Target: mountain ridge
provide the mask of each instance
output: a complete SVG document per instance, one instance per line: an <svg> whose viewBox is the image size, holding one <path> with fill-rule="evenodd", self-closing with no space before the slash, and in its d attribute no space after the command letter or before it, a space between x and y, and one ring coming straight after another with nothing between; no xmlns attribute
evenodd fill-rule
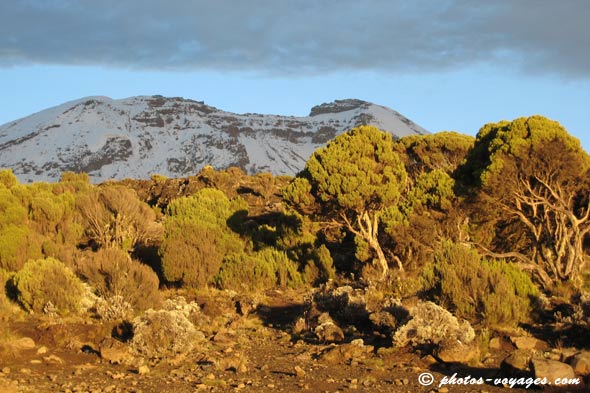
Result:
<svg viewBox="0 0 590 393"><path fill-rule="evenodd" d="M142 179L156 173L172 177L180 177L196 173L206 165L219 169L236 166L249 173L264 172L293 175L302 169L310 155L329 140L351 128L361 125L374 125L399 137L415 134L428 134L426 130L392 109L357 99L342 99L312 107L308 116L265 115L254 113L238 114L225 111L195 100L155 95L114 99L103 96L90 96L67 102L0 126L0 167L11 168L21 181L57 181L63 171L88 172L94 182L132 177Z"/></svg>

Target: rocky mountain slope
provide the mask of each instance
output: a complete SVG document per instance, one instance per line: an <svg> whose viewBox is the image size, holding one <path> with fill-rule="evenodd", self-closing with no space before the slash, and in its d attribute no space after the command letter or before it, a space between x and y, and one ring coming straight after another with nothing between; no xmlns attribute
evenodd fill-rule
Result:
<svg viewBox="0 0 590 393"><path fill-rule="evenodd" d="M11 168L21 181L56 181L63 171L87 172L95 182L113 178L146 178L156 173L172 177L194 174L207 165L220 169L236 165L249 173L264 172L293 175L302 169L312 152L340 133L359 125L374 125L399 137L428 132L394 110L360 100L339 100L313 107L308 117L250 114L237 114L223 111L200 102L181 98L167 98L160 96L140 96L119 100L103 97L89 97L66 103L0 126L0 168Z"/></svg>

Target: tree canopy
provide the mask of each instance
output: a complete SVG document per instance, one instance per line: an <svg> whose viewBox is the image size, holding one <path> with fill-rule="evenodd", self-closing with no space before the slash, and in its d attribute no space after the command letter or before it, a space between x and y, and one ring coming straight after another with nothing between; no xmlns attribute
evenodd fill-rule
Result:
<svg viewBox="0 0 590 393"><path fill-rule="evenodd" d="M463 169L464 181L476 189L480 222L493 233L486 239L479 237L480 246L492 248L486 250L491 254L510 256L518 260L525 269L531 270L543 287L549 288L560 282L576 279L586 260L588 250L583 246L590 230L590 192L589 181L590 157L582 148L579 141L570 135L559 123L540 116L534 116L485 125L478 133L475 144Z"/></svg>
<svg viewBox="0 0 590 393"><path fill-rule="evenodd" d="M327 146L316 151L308 161L305 168L285 190L285 198L302 211L309 211L333 224L347 228L353 234L363 239L376 254L384 275L388 273L388 264L378 240L378 234L381 214L388 208L396 207L406 186L407 176L403 163L393 149L393 143L391 135L369 126L362 126L340 135L330 142ZM398 268L403 268L398 258Z"/></svg>

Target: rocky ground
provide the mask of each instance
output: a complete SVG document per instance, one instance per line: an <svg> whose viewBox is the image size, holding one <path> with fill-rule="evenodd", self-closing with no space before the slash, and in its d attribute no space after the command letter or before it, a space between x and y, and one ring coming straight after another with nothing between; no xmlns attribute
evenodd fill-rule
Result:
<svg viewBox="0 0 590 393"><path fill-rule="evenodd" d="M587 376L590 369L590 353L566 348L551 348L543 341L515 331L486 340L487 353L481 353L478 359L465 364L443 362L424 351L407 348L392 348L391 339L378 332L360 331L353 327L342 327L342 341L329 343L305 332L295 333L294 328L305 307L301 294L286 294L275 290L256 304L237 300L237 309L230 312L228 297L202 296L197 299L210 324L203 328L203 336L191 350L164 358L144 358L130 353L124 325L101 323L91 320L59 320L27 318L9 325L15 339L5 341L0 352L0 392L195 392L202 391L221 392L232 391L255 392L343 392L348 391L391 392L501 392L510 388L494 385L495 379L554 372L563 365L562 376L576 370L580 384L568 386L564 391L588 391ZM482 378L483 384L438 386L440 380L453 378ZM430 376L434 377L434 383L427 386L419 384ZM523 391L527 389L515 387L511 391ZM556 389L546 386L544 392Z"/></svg>

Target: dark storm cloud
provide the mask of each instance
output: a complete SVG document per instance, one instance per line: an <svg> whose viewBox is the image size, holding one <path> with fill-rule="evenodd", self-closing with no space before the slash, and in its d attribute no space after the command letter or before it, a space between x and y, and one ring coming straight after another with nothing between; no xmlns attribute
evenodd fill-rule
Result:
<svg viewBox="0 0 590 393"><path fill-rule="evenodd" d="M0 2L0 65L43 64L94 65L140 69L231 69L257 71L265 73L322 73L340 70L361 70L422 72L466 66L476 63L496 64L535 73L550 73L583 78L590 76L590 30L587 26L590 15L588 0L498 0L494 1L440 0L418 1L368 0L208 0L126 0L77 1L71 0L8 0Z"/></svg>

